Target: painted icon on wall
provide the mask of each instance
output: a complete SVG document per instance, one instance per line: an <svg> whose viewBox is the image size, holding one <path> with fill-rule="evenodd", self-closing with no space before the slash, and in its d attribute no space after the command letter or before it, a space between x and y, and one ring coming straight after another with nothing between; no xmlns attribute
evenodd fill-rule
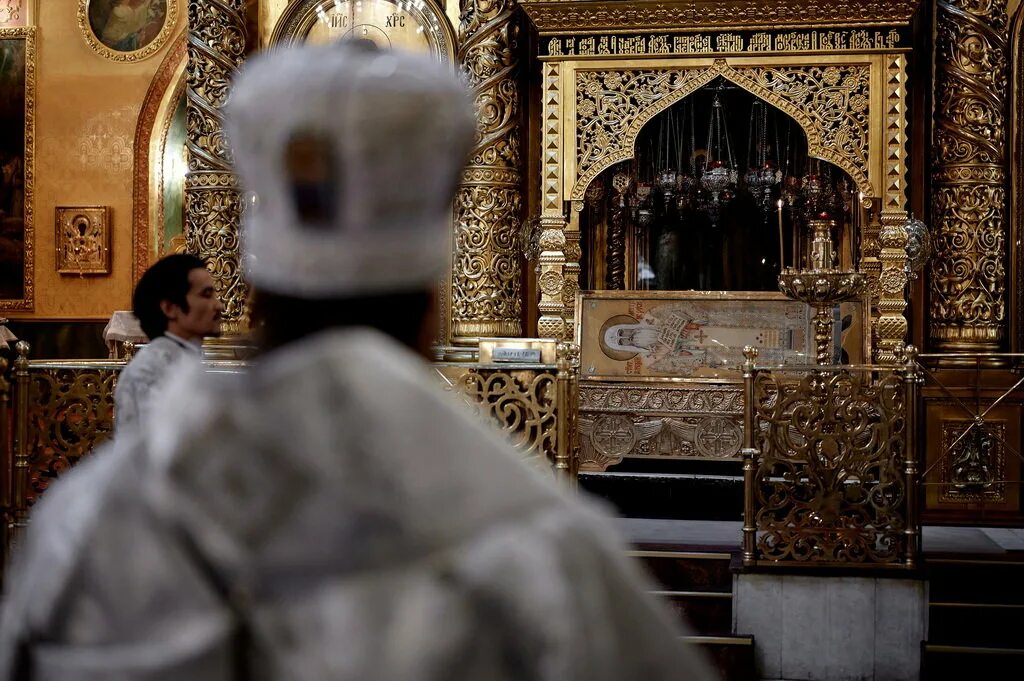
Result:
<svg viewBox="0 0 1024 681"><path fill-rule="evenodd" d="M117 61L132 61L150 56L164 44L172 31L177 17L177 0L79 0L79 22L88 43L100 54Z"/></svg>
<svg viewBox="0 0 1024 681"><path fill-rule="evenodd" d="M32 65L34 45L31 29L0 29L0 309L31 309L31 193L32 183L31 158L33 129L31 114L34 82Z"/></svg>

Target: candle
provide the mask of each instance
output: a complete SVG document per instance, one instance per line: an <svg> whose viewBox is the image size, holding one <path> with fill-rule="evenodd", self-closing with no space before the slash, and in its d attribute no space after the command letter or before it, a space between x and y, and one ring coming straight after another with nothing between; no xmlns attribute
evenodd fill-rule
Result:
<svg viewBox="0 0 1024 681"><path fill-rule="evenodd" d="M782 215L783 200L780 198L777 202L778 230L780 254L780 273L784 268L784 250L783 227L783 213Z"/></svg>

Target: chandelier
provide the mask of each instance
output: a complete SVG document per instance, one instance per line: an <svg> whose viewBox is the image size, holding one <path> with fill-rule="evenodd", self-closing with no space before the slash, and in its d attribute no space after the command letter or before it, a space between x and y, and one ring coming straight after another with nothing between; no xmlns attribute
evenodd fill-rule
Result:
<svg viewBox="0 0 1024 681"><path fill-rule="evenodd" d="M759 100L755 100L752 105L748 147L748 169L744 176L745 184L753 197L763 211L767 211L770 206L773 188L781 181L781 172L776 168L776 163L768 158L767 121L767 105Z"/></svg>
<svg viewBox="0 0 1024 681"><path fill-rule="evenodd" d="M707 191L710 204L730 201L733 196L729 185L735 185L738 179L738 174L725 119L724 109L719 95L716 91L712 104L706 148L707 165L700 180L701 186Z"/></svg>

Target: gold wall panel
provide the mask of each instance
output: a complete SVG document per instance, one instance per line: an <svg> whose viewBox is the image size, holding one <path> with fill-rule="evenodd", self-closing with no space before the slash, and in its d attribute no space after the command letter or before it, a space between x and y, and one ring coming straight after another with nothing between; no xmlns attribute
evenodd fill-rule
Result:
<svg viewBox="0 0 1024 681"><path fill-rule="evenodd" d="M114 63L93 52L83 40L76 19L76 0L47 0L38 4L34 22L45 39L45 49L38 49L37 70L35 165L35 216L46 216L46 223L35 230L35 310L11 315L17 318L106 320L114 310L129 308L133 284L132 261L133 162L136 130L142 102L160 64L161 57L132 63ZM53 257L47 256L55 251L55 231L48 224L58 205L91 205L110 205L112 248L111 275L97 280L62 276L57 272ZM180 11L174 34L184 31L185 13Z"/></svg>

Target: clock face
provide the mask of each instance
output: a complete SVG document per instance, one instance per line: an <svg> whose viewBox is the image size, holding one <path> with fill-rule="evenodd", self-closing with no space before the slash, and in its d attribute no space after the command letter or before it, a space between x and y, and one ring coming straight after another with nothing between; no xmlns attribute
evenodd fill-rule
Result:
<svg viewBox="0 0 1024 681"><path fill-rule="evenodd" d="M299 40L319 44L346 38L354 38L370 40L382 48L396 48L419 52L432 53L447 61L452 59L452 39L446 18L427 0L317 0L304 3L302 11L284 20L280 37L286 40Z"/></svg>

